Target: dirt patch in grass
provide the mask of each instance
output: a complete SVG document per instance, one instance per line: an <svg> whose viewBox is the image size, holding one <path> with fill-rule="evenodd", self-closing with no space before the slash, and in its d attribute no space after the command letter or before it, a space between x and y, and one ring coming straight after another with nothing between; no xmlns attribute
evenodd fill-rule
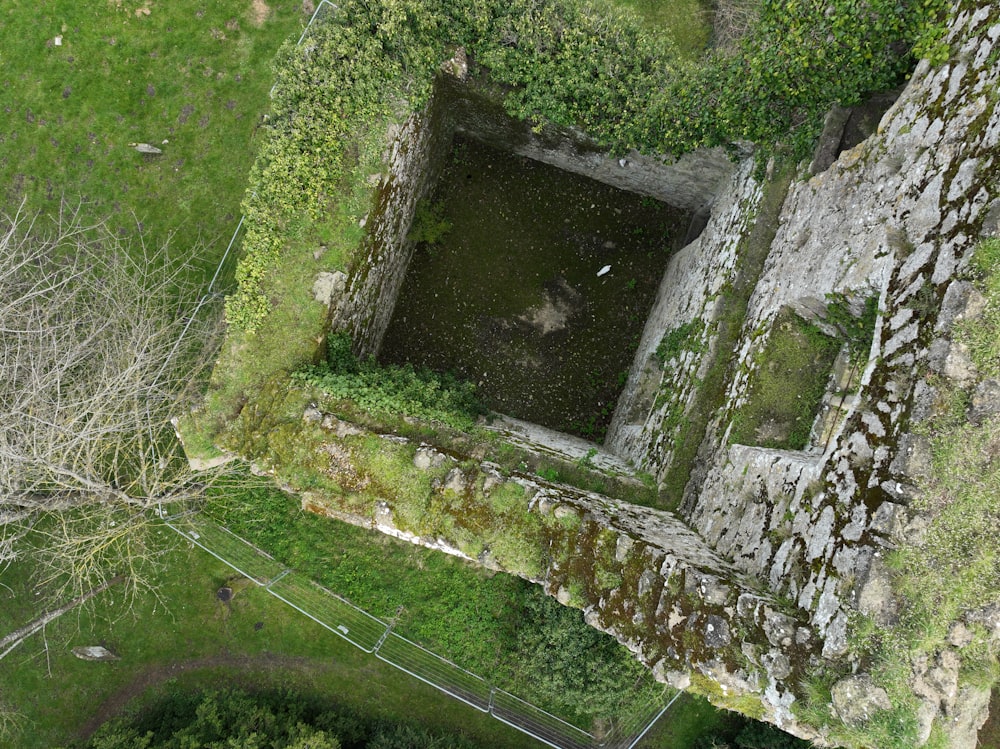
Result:
<svg viewBox="0 0 1000 749"><path fill-rule="evenodd" d="M271 9L264 0L252 0L251 17L253 25L257 27L262 26L269 16Z"/></svg>

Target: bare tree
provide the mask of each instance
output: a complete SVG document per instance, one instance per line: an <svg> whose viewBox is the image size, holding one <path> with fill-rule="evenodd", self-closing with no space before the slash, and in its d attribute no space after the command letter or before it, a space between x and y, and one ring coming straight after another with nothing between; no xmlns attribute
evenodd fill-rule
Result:
<svg viewBox="0 0 1000 749"><path fill-rule="evenodd" d="M84 225L78 211L65 210L51 222L26 215L23 210L0 219L0 563L30 552L45 581L58 597L79 596L122 574L135 586L143 585L142 565L151 555L145 531L158 508L196 499L213 476L191 471L169 421L193 403L212 348L218 318L199 302L190 266L170 256L166 248L148 248L140 241L128 246L104 225Z"/></svg>

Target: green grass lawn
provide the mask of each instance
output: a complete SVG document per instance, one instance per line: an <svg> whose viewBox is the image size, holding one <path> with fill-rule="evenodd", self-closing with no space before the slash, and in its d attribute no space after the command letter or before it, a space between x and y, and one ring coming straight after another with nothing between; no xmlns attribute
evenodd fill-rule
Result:
<svg viewBox="0 0 1000 749"><path fill-rule="evenodd" d="M240 217L240 204L255 149L254 132L268 105L272 59L280 43L297 35L306 20L299 2L233 0L158 3L118 0L91 2L8 0L0 11L0 181L4 188L0 206L10 209L26 197L29 210L55 214L62 199L73 205L83 201L85 215L92 220L108 219L116 230L156 245L170 240L176 252L186 255L203 244L202 267L214 269ZM157 146L163 155L142 155L129 144L143 142Z"/></svg>
<svg viewBox="0 0 1000 749"><path fill-rule="evenodd" d="M144 688L169 689L240 686L247 688L287 687L375 717L419 719L427 727L463 732L485 746L514 748L537 746L535 741L411 678L349 644L257 587L232 585L237 592L229 606L216 600L216 590L232 578L232 570L202 551L177 547L173 532L163 528L165 549L157 596L140 599L130 609L115 587L95 599L92 604L62 616L0 661L0 709L12 716L18 733L0 736L0 746L22 749L47 748L72 740L109 699L117 706L130 697L141 698ZM15 564L0 573L0 633L5 634L37 617L36 598L23 565ZM83 662L69 652L73 646L103 644L121 657L114 663Z"/></svg>
<svg viewBox="0 0 1000 749"><path fill-rule="evenodd" d="M684 694L673 705L670 710L653 727L639 745L639 749L689 749L702 737L718 737L722 739L730 739L735 735L739 728L747 723L747 719L735 713L714 708L708 701L698 695Z"/></svg>

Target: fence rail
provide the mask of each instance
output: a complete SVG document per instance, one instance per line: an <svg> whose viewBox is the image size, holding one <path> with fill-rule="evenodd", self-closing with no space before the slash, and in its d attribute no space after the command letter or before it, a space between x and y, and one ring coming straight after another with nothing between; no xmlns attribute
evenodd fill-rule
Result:
<svg viewBox="0 0 1000 749"><path fill-rule="evenodd" d="M643 716L623 724L612 735L598 737L499 688L475 674L392 631L392 623L383 621L279 562L265 552L199 512L187 512L164 519L166 526L327 630L386 663L555 749L633 749L672 702L651 704Z"/></svg>

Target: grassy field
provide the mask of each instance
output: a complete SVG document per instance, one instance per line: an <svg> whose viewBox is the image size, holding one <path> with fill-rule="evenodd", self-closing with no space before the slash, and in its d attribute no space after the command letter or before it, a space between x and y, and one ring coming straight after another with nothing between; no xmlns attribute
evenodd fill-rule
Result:
<svg viewBox="0 0 1000 749"><path fill-rule="evenodd" d="M219 0L208 3L156 3L119 0L85 3L51 0L44 2L9 0L0 11L0 179L4 207L27 200L29 210L56 213L61 201L85 204L85 214L94 220L108 220L116 230L156 245L170 240L175 252L186 254L201 246L203 268L214 269L239 219L239 205L255 150L254 136L272 86L271 61L280 43L297 33L306 21L299 2ZM163 150L161 155L140 154L131 144L145 142Z"/></svg>
<svg viewBox="0 0 1000 749"><path fill-rule="evenodd" d="M94 728L94 715L106 717L148 689L176 689L240 685L246 688L289 687L362 713L394 719L418 717L426 726L463 732L487 746L515 748L537 746L533 740L405 675L352 646L253 585L242 587L230 569L202 551L176 547L173 532L163 528L165 550L157 597L144 598L128 609L113 587L88 606L69 613L47 626L0 662L0 707L17 733L0 734L0 746L24 749L55 747L78 736L82 728ZM36 596L23 565L13 565L0 574L0 632L7 633L36 617ZM103 644L121 657L113 663L82 662L69 652L74 646ZM227 582L237 591L229 605L218 602L215 592Z"/></svg>
<svg viewBox="0 0 1000 749"><path fill-rule="evenodd" d="M355 648L253 585L246 586L230 569L201 550L176 547L173 533L165 530L159 598L147 598L128 608L112 588L84 608L65 614L0 661L0 748L47 749L74 740L123 710L141 709L167 694L190 690L236 687L247 689L289 689L368 716L393 720L415 719L434 730L459 732L491 749L515 749L541 746L536 741L444 695ZM746 722L737 715L717 710L699 697L684 695L641 742L642 749L688 749L703 735L729 736ZM24 565L13 565L0 573L0 633L7 633L36 617L35 594ZM72 646L104 644L122 659L111 663L88 663L70 655ZM215 592L226 583L237 591L229 605L218 602ZM176 575L177 568L186 570L183 578Z"/></svg>

